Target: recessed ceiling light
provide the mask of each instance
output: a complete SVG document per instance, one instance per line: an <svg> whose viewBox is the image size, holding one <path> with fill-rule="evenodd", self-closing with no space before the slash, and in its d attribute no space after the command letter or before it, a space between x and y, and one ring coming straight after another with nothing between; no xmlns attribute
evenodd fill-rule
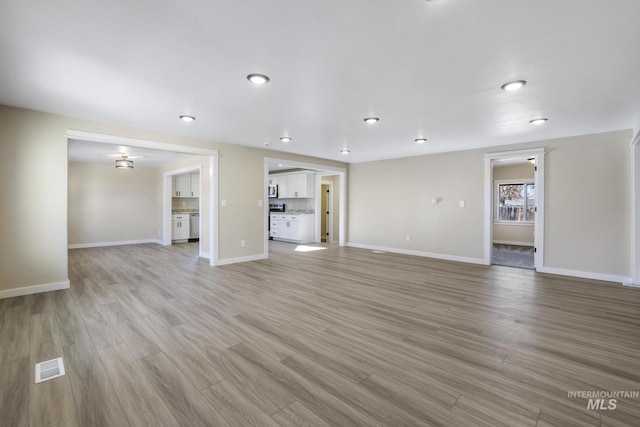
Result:
<svg viewBox="0 0 640 427"><path fill-rule="evenodd" d="M268 142L266 142L262 145L266 146L270 146L271 144Z"/></svg>
<svg viewBox="0 0 640 427"><path fill-rule="evenodd" d="M533 119L528 122L534 125L540 125L545 123L549 120L546 118L535 118L537 119Z"/></svg>
<svg viewBox="0 0 640 427"><path fill-rule="evenodd" d="M364 119L364 122L371 124L377 123L380 119L377 117L368 117Z"/></svg>
<svg viewBox="0 0 640 427"><path fill-rule="evenodd" d="M287 136L284 136L280 138L281 141L285 143L291 142L292 140L292 138Z"/></svg>
<svg viewBox="0 0 640 427"><path fill-rule="evenodd" d="M343 148L340 152L340 153L345 154L345 155L350 153L350 150L346 148Z"/></svg>
<svg viewBox="0 0 640 427"><path fill-rule="evenodd" d="M254 84L258 85L262 85L270 81L269 77L265 75L261 74L249 74L247 77L248 80Z"/></svg>
<svg viewBox="0 0 640 427"><path fill-rule="evenodd" d="M501 87L502 90L509 91L515 91L521 89L527 82L524 80L515 80L517 81L513 81L503 84Z"/></svg>
<svg viewBox="0 0 640 427"><path fill-rule="evenodd" d="M182 115L178 117L185 122L191 122L195 120L195 118L194 116L186 115Z"/></svg>
<svg viewBox="0 0 640 427"><path fill-rule="evenodd" d="M419 144L422 144L428 141L427 140L426 138L418 138L413 141Z"/></svg>

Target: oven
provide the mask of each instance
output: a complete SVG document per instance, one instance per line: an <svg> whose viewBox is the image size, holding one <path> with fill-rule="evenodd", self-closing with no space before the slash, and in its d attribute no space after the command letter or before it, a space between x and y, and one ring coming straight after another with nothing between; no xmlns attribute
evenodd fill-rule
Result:
<svg viewBox="0 0 640 427"><path fill-rule="evenodd" d="M270 219L270 215L273 213L281 213L285 212L285 204L283 203L270 203L269 206L269 211L267 220L268 226L268 230L269 240L271 240L274 238L271 236L270 229L271 223Z"/></svg>

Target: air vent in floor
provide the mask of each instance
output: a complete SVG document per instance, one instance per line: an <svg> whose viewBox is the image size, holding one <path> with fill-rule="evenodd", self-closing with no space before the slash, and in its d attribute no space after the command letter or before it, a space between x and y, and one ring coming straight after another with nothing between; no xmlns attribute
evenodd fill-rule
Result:
<svg viewBox="0 0 640 427"><path fill-rule="evenodd" d="M35 365L35 383L39 383L48 380L62 376L65 374L63 360L63 358L58 358L39 363Z"/></svg>

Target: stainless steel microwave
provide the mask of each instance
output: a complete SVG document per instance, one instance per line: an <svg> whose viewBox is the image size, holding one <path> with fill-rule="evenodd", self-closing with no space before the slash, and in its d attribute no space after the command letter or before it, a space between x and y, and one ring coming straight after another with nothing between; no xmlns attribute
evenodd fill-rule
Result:
<svg viewBox="0 0 640 427"><path fill-rule="evenodd" d="M268 197L271 198L277 198L278 196L278 185L273 184L268 186Z"/></svg>

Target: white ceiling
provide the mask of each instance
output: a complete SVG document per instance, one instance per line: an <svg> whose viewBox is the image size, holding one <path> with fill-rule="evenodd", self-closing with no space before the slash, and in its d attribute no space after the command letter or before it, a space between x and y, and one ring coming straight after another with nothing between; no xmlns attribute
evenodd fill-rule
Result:
<svg viewBox="0 0 640 427"><path fill-rule="evenodd" d="M0 8L0 103L9 105L257 147L269 141L271 149L355 162L497 145L630 128L640 121L640 0L451 0L432 2L421 0L244 0L240 1L196 0L185 2L158 0L87 2L79 0L2 0ZM499 89L503 82L522 78L529 82L520 92L509 93ZM258 88L245 80L249 73L265 73L272 81ZM528 120L548 116L548 124L533 127ZM198 117L194 123L184 123L177 118L184 113ZM368 115L382 118L377 125L367 125L362 121ZM288 145L278 141L283 134L294 138ZM418 137L429 138L427 144L418 145L413 142ZM339 153L343 146L352 150L347 156Z"/></svg>

